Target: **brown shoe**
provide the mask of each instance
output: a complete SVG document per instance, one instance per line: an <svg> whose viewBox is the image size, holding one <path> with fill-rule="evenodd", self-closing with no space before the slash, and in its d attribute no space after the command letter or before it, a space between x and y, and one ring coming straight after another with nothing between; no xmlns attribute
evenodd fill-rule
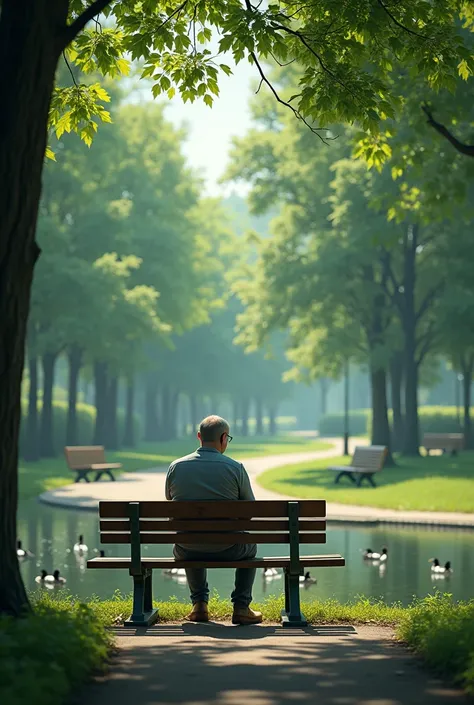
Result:
<svg viewBox="0 0 474 705"><path fill-rule="evenodd" d="M188 614L186 618L188 621L197 622L209 622L208 602L198 602L193 605L192 612Z"/></svg>
<svg viewBox="0 0 474 705"><path fill-rule="evenodd" d="M253 610L249 607L235 606L232 617L232 623L235 624L245 625L256 624L261 623L263 619L262 613Z"/></svg>

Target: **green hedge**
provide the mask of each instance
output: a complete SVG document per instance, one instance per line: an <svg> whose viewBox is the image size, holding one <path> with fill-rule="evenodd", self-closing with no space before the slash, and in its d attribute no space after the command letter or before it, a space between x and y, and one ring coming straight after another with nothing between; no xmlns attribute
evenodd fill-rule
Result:
<svg viewBox="0 0 474 705"><path fill-rule="evenodd" d="M344 413L332 413L323 415L320 419L319 426L319 431L321 436L341 436L344 432ZM367 435L370 416L370 411L365 409L350 411L349 416L349 431L351 435Z"/></svg>
<svg viewBox="0 0 474 705"><path fill-rule="evenodd" d="M443 433L458 432L462 431L457 420L457 416L456 407L450 406L419 406L419 413L420 433ZM349 415L349 431L351 435L370 435L371 429L371 411L367 409L351 411ZM322 416L320 420L319 429L321 436L338 436L343 434L344 430L344 413L334 413ZM389 419L391 423L392 414L391 410L389 410Z"/></svg>
<svg viewBox="0 0 474 705"><path fill-rule="evenodd" d="M94 426L96 413L95 408L91 405L83 403L77 403L77 441L79 445L89 445L93 442ZM66 401L55 400L53 403L53 423L54 443L57 454L61 454L65 444L67 420L67 413L68 405ZM22 406L22 421L20 433L20 453L21 455L24 447L24 437L26 426L27 403L23 401ZM119 410L118 415L119 439L123 436L124 423L125 417L123 410ZM136 414L134 419L136 438L141 439L141 426L139 417ZM41 407L41 400L38 405L40 413Z"/></svg>

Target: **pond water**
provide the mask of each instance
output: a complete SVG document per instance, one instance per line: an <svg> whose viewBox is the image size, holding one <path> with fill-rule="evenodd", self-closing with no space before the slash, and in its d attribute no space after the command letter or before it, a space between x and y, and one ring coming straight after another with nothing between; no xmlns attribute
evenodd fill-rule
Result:
<svg viewBox="0 0 474 705"><path fill-rule="evenodd" d="M385 526L381 527L351 525L329 524L326 546L305 546L304 551L309 555L317 553L341 553L346 559L346 568L314 569L311 574L318 580L303 590L302 599L321 599L333 597L345 601L360 595L408 604L414 596L422 597L436 589L449 592L457 599L468 599L474 596L474 531ZM30 500L19 504L18 534L24 545L36 556L22 563L22 571L27 589L38 589L35 578L43 568L50 572L58 568L67 581L67 586L72 593L84 598L94 595L104 598L110 597L117 589L128 594L132 588L132 582L126 570L104 571L86 570L85 559L79 559L72 549L80 533L89 547L88 558L97 555L100 548L97 513L55 508ZM173 595L183 601L189 600L186 583L154 571L154 599L167 599ZM209 574L211 588L215 588L221 597L227 597L232 590L233 570L211 570ZM254 599L258 601L270 594L279 594L283 591L282 578L267 582L258 573L254 588ZM389 559L383 570L362 560L362 551L368 547L378 551L384 545L388 546ZM428 561L432 557L438 557L441 562L452 561L453 573L450 578L433 579ZM143 546L144 555L171 556L171 546ZM129 547L106 545L106 555L128 555ZM277 545L261 546L259 555L281 555L282 547Z"/></svg>

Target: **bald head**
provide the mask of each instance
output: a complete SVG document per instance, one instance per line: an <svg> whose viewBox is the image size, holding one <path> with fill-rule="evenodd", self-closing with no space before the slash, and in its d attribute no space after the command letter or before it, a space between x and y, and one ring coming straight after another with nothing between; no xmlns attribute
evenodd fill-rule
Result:
<svg viewBox="0 0 474 705"><path fill-rule="evenodd" d="M220 440L222 435L229 432L229 423L223 418L216 415L210 415L201 421L199 428L199 434L200 440L204 443L212 443Z"/></svg>

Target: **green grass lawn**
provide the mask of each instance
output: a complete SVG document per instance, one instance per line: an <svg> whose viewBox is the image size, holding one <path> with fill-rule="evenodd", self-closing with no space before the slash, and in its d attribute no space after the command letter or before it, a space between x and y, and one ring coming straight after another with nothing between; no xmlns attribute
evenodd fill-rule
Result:
<svg viewBox="0 0 474 705"><path fill-rule="evenodd" d="M397 467L385 469L376 476L377 489L364 484L361 489L349 484L348 478L343 478L338 485L334 485L335 473L326 469L331 465L345 465L349 463L349 458L341 457L285 466L269 471L259 476L258 482L263 488L284 494L302 498L323 498L330 502L404 510L463 512L469 513L474 512L474 452L465 452L455 457L449 455L412 458L397 458Z"/></svg>
<svg viewBox="0 0 474 705"><path fill-rule="evenodd" d="M190 438L167 442L141 444L139 448L107 453L107 459L111 462L119 462L123 464L123 469L128 472L147 469L158 466L166 466L175 459L191 452L197 447L197 441ZM325 450L331 447L330 443L287 435L282 435L274 438L263 437L235 438L229 448L229 455L239 460L251 457L285 454L296 452ZM68 470L64 457L44 459L36 463L20 462L19 473L19 493L20 499L32 498L45 491L71 483L75 475Z"/></svg>

